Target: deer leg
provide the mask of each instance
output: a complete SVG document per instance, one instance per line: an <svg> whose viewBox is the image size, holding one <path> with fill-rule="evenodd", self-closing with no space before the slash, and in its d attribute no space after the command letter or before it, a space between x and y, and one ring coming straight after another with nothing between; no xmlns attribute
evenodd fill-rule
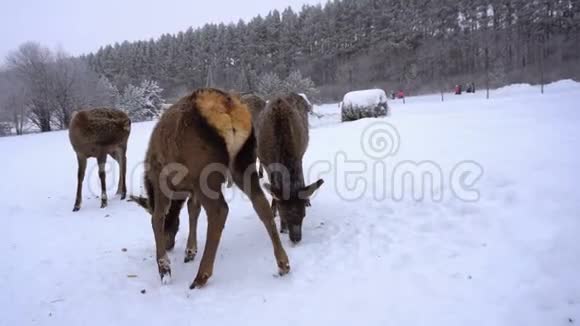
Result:
<svg viewBox="0 0 580 326"><path fill-rule="evenodd" d="M280 214L280 233L288 233L288 227L287 223ZM271 204L271 208L273 216L276 217L278 209L278 204L276 200L277 199L272 198Z"/></svg>
<svg viewBox="0 0 580 326"><path fill-rule="evenodd" d="M277 204L276 199L272 198L271 203L271 207L272 213L274 217L277 215Z"/></svg>
<svg viewBox="0 0 580 326"><path fill-rule="evenodd" d="M160 191L154 191L154 210L152 216L152 225L154 234L156 250L156 256L159 274L161 278L162 283L168 283L171 276L170 261L166 253L165 230L164 231L166 212L170 203L169 199Z"/></svg>
<svg viewBox="0 0 580 326"><path fill-rule="evenodd" d="M119 179L118 186L116 194L121 196L121 200L125 200L127 191L126 186L126 170L127 166L126 159L126 148L120 148L111 156L118 162L120 171L119 175Z"/></svg>
<svg viewBox="0 0 580 326"><path fill-rule="evenodd" d="M266 229L272 243L278 267L279 275L286 275L290 270L290 264L286 253L282 245L275 223L273 212L259 184L259 180L255 169L245 175L250 178L246 181L244 175L239 172L234 172L234 180L239 188L242 189L251 200L253 207Z"/></svg>
<svg viewBox="0 0 580 326"><path fill-rule="evenodd" d="M231 188L233 186L233 182L232 177L230 172L228 172L230 171L226 172L226 186L227 188Z"/></svg>
<svg viewBox="0 0 580 326"><path fill-rule="evenodd" d="M206 196L202 191L195 192L206 212L208 220L208 225L206 242L198 273L190 288L192 289L204 286L212 275L217 250L228 213L228 206L221 192L221 183L219 183L217 187L211 187L212 191L219 195L218 199L213 199Z"/></svg>
<svg viewBox="0 0 580 326"><path fill-rule="evenodd" d="M280 215L280 233L285 234L289 233L287 221Z"/></svg>
<svg viewBox="0 0 580 326"><path fill-rule="evenodd" d="M165 240L166 246L166 250L170 251L174 248L175 244L175 238L178 231L180 221L179 216L185 200L172 200L168 211L165 218L164 227Z"/></svg>
<svg viewBox="0 0 580 326"><path fill-rule="evenodd" d="M281 217L280 218L280 233L285 234L289 233L288 232L288 226L286 221Z"/></svg>
<svg viewBox="0 0 580 326"><path fill-rule="evenodd" d="M259 162L258 165L259 166L258 171L258 175L259 179L262 179L264 175L264 170L263 166L261 162Z"/></svg>
<svg viewBox="0 0 580 326"><path fill-rule="evenodd" d="M87 158L78 154L77 155L78 168L77 177L77 187L75 203L73 208L73 212L76 212L80 210L80 208L82 201L82 187L86 169Z"/></svg>
<svg viewBox="0 0 580 326"><path fill-rule="evenodd" d="M192 194L187 203L188 207L189 221L189 234L186 248L185 253L185 257L184 262L187 263L193 261L197 252L197 224L199 215L201 210L201 206L198 199Z"/></svg>
<svg viewBox="0 0 580 326"><path fill-rule="evenodd" d="M105 170L106 162L106 155L101 156L97 157L98 165L98 172L100 180L101 186L101 208L105 208L107 205L106 181L106 174Z"/></svg>

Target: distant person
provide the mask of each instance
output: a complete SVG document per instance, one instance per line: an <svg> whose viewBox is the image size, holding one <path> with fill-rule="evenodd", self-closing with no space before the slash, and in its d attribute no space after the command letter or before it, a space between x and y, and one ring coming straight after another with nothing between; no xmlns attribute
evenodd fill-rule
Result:
<svg viewBox="0 0 580 326"><path fill-rule="evenodd" d="M399 99L403 99L405 98L405 94L403 90L402 89L398 91L397 98Z"/></svg>
<svg viewBox="0 0 580 326"><path fill-rule="evenodd" d="M475 93L475 85L472 81L472 83L470 83L469 82L468 87L466 91L468 93Z"/></svg>
<svg viewBox="0 0 580 326"><path fill-rule="evenodd" d="M455 95L461 95L462 93L462 86L459 84L455 86Z"/></svg>

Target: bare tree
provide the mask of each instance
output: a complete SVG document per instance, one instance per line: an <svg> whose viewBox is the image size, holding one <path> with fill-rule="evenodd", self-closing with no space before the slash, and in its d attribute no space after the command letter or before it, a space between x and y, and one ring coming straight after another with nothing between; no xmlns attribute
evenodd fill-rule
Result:
<svg viewBox="0 0 580 326"><path fill-rule="evenodd" d="M42 132L49 131L56 125L60 130L68 128L73 112L84 107L99 106L111 106L115 101L113 91L114 87L106 80L101 78L92 70L84 60L68 56L64 51L58 50L55 55L48 49L36 43L25 43L7 57L8 68L12 73L11 81L19 84L19 88L11 87L5 89L12 95L12 103L19 102L14 108L22 112L23 105L20 99L24 99L30 121L38 127Z"/></svg>
<svg viewBox="0 0 580 326"><path fill-rule="evenodd" d="M76 58L69 57L61 51L56 56L56 61L51 67L51 78L53 87L52 94L55 106L55 115L59 126L62 130L68 128L73 112L85 107L104 106L110 106L115 103L111 98L112 89L109 89L109 85L100 80L97 74L89 68L85 62Z"/></svg>
<svg viewBox="0 0 580 326"><path fill-rule="evenodd" d="M68 126L77 101L73 89L79 78L78 69L75 62L67 57L65 53L61 52L57 52L55 63L50 66L50 77L53 86L52 93L55 109L54 113L60 128L65 130Z"/></svg>
<svg viewBox="0 0 580 326"><path fill-rule="evenodd" d="M2 71L0 73L0 136L4 136L10 134L12 128L11 117L9 109L9 99L11 95L11 92L8 88L9 84L6 76L6 72Z"/></svg>
<svg viewBox="0 0 580 326"><path fill-rule="evenodd" d="M13 127L17 135L23 134L26 119L28 103L26 95L26 91L21 82L14 77L14 71L8 70L0 72L0 120L10 124L12 130Z"/></svg>
<svg viewBox="0 0 580 326"><path fill-rule="evenodd" d="M51 99L52 83L49 70L50 66L53 61L53 57L49 49L41 46L39 43L29 42L22 45L8 56L6 60L9 68L13 69L17 78L24 86L27 90L27 94L29 111L29 117L32 123L36 125L42 132L51 131L51 121L54 105Z"/></svg>

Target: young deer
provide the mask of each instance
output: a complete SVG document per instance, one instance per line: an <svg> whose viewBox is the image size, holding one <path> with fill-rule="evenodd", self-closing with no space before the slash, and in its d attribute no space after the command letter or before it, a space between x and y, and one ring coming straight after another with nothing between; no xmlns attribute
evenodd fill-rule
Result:
<svg viewBox="0 0 580 326"><path fill-rule="evenodd" d="M228 207L221 190L227 175L231 175L235 184L249 197L257 214L265 226L273 246L280 276L288 273L290 269L288 258L279 238L272 213L265 196L260 187L255 165L256 158L255 147L255 139L249 109L238 98L216 89L200 89L180 100L163 114L153 131L146 156L146 169L144 181L147 197L132 198L152 214L152 223L155 240L158 269L162 282L169 281L171 274L170 261L165 251L173 248L179 220L179 211L187 198L190 231L186 249L185 262L192 261L197 251L196 226L201 207L205 208L208 218L208 226L206 244L197 275L189 288L202 287L212 275L217 249L228 213Z"/></svg>
<svg viewBox="0 0 580 326"><path fill-rule="evenodd" d="M77 187L76 198L73 210L75 212L79 210L82 202L82 186L86 168L86 163L88 158L95 157L98 162L98 171L101 184L101 208L107 207L107 203L105 167L107 155L111 155L118 163L120 167L120 173L117 194L121 195L121 199L125 199L126 195L126 157L127 143L131 127L131 122L128 116L123 112L115 109L103 108L97 108L74 113L69 126L69 137L73 148L76 153L78 162Z"/></svg>
<svg viewBox="0 0 580 326"><path fill-rule="evenodd" d="M309 140L309 132L308 117L311 107L302 96L293 93L288 95L278 97L270 101L264 110L259 116L256 123L258 148L258 156L261 165L265 167L270 183L264 186L272 195L272 210L274 214L279 209L281 224L281 232L289 231L290 240L295 243L300 242L302 235L302 223L305 216L305 207L310 206L309 198L325 182L321 179L308 186L305 186L303 173L302 160L307 148Z"/></svg>

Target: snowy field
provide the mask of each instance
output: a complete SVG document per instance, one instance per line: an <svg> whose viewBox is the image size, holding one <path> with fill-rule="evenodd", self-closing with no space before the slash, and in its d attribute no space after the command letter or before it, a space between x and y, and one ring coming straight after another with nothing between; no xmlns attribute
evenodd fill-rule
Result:
<svg viewBox="0 0 580 326"><path fill-rule="evenodd" d="M245 198L237 191L228 191L230 210L212 278L204 289L188 290L197 270L200 254L192 264L183 264L187 225L186 209L183 213L176 248L172 253L173 283L161 286L156 266L150 218L141 208L114 197L116 183L108 173L109 208L99 209L96 162L90 161L85 182L83 208L72 214L76 180L76 160L65 132L1 138L0 242L0 325L227 325L231 324L274 325L565 325L580 324L580 189L580 84L564 81L547 86L545 96L535 87L516 85L497 90L486 101L484 92L459 96L448 95L442 104L439 95L408 98L406 103L391 100L392 116L385 119L367 119L341 125L337 103L314 108L323 118L312 118L311 143L305 159L308 183L320 174L326 182L312 201L303 229L303 242L293 247L285 235L283 239L293 270L285 277L276 277L276 264L266 232ZM141 163L153 123L134 124L128 150L130 193L141 194ZM415 176L425 169L434 182L408 182L404 172ZM201 213L198 244L204 249L206 222ZM382 133L391 141L367 140Z"/></svg>

